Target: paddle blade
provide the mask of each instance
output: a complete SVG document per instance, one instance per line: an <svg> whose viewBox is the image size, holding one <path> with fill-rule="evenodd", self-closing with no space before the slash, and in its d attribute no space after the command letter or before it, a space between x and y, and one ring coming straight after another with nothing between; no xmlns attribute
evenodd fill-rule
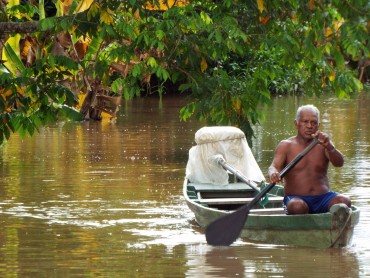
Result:
<svg viewBox="0 0 370 278"><path fill-rule="evenodd" d="M236 211L232 213L219 218L207 226L206 231L206 239L208 244L215 246L228 246L232 244L239 237L248 216L249 212L249 207L246 205Z"/></svg>

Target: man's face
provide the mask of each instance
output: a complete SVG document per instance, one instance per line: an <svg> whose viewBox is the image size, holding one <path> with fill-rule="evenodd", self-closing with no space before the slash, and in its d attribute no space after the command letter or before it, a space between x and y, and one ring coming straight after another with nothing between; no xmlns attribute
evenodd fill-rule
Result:
<svg viewBox="0 0 370 278"><path fill-rule="evenodd" d="M319 126L319 124L317 116L314 112L310 111L302 111L300 115L300 117L298 121L296 119L295 124L295 125L299 135L306 139L312 138L312 134L313 134L318 130Z"/></svg>

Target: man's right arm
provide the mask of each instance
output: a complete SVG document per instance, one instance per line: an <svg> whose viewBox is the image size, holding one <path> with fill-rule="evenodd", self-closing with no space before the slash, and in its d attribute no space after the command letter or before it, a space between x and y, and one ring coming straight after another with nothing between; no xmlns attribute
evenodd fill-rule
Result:
<svg viewBox="0 0 370 278"><path fill-rule="evenodd" d="M283 168L285 166L286 160L286 154L287 142L281 141L278 145L275 151L274 157L272 162L269 168L268 173L269 178L271 183L277 183L281 181L280 172Z"/></svg>

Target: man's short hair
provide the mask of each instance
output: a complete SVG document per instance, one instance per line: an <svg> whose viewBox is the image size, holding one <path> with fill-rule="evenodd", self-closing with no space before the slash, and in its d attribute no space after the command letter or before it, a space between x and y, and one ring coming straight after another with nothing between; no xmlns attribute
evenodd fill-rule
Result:
<svg viewBox="0 0 370 278"><path fill-rule="evenodd" d="M297 111L295 119L297 122L300 118L300 116L303 111L310 111L316 114L317 115L318 123L320 123L320 112L316 106L309 104L307 105L303 105L298 108Z"/></svg>

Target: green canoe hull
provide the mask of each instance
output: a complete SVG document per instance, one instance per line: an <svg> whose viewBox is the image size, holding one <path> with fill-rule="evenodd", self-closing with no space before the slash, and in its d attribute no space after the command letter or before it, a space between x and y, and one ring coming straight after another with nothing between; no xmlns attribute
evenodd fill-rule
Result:
<svg viewBox="0 0 370 278"><path fill-rule="evenodd" d="M269 199L274 199L274 203L269 203L263 207L261 206L251 210L241 234L241 238L251 241L269 244L299 246L319 248L344 247L350 244L353 236L354 228L359 221L360 211L355 205L350 208L343 204L334 205L329 212L320 214L290 215L286 215L282 208L283 187L279 186L275 186L269 194ZM194 214L196 221L201 227L205 227L212 222L220 217L229 213L241 206L245 200L244 204L255 195L255 192L251 191L246 184L230 184L226 186L204 185L197 185L191 184L185 178L183 189L184 197L189 208ZM237 198L241 196L245 198Z"/></svg>

